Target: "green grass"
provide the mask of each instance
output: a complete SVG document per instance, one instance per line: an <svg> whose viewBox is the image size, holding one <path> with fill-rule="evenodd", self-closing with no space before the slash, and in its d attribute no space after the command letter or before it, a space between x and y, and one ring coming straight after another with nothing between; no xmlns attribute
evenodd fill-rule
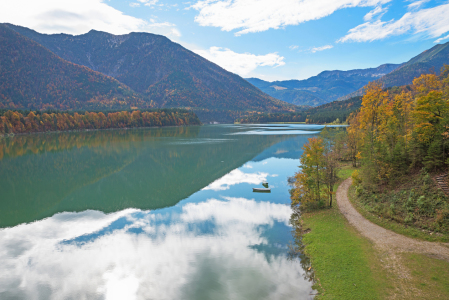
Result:
<svg viewBox="0 0 449 300"><path fill-rule="evenodd" d="M367 239L363 237L351 226L340 212L335 204L333 208L303 214L301 218L305 229L310 228L310 232L304 235L303 239L306 255L310 258L317 281L315 287L319 293L316 299L384 299L388 294L388 289L392 287L388 284L387 275L378 261L377 254L372 245ZM338 174L342 181L350 176L354 170L351 166L347 165L342 167Z"/></svg>
<svg viewBox="0 0 449 300"><path fill-rule="evenodd" d="M414 253L399 254L401 262L410 273L409 277L399 276L383 265L383 256L387 254L378 252L369 240L359 234L356 229L351 227L336 205L332 208L302 214L301 219L304 229L311 232L305 234L302 239L305 246L305 253L310 260L315 276L316 281L314 287L318 293L315 299L384 299L392 297L396 299L408 299L409 293L403 293L403 289L416 292L412 299L449 299L449 263L441 260ZM350 176L354 169L348 165L342 168L338 174L342 181ZM403 228L411 230L413 228Z"/></svg>
<svg viewBox="0 0 449 300"><path fill-rule="evenodd" d="M402 259L405 265L410 269L411 275L411 284L420 291L420 295L414 299L449 299L449 262L429 257L422 254L408 253L402 255Z"/></svg>
<svg viewBox="0 0 449 300"><path fill-rule="evenodd" d="M337 175L340 179L340 181L337 185L337 186L344 180L350 177L355 169L355 168L350 165L343 165L339 171Z"/></svg>
<svg viewBox="0 0 449 300"><path fill-rule="evenodd" d="M316 212L304 214L302 218L304 225L312 230L303 236L306 255L310 258L317 282L315 286L319 293L318 299L383 299L388 293L389 284L386 280L387 277L382 268L377 262L377 254L369 241L358 234L354 228L350 226L337 207Z"/></svg>
<svg viewBox="0 0 449 300"><path fill-rule="evenodd" d="M422 240L434 242L449 242L449 236L446 234L435 234L430 235L428 231L423 231L418 228L401 224L392 220L375 215L369 211L367 207L357 199L357 197L355 194L355 190L352 185L349 190L348 197L351 202L358 212L367 219L376 224L380 226L405 236Z"/></svg>
<svg viewBox="0 0 449 300"><path fill-rule="evenodd" d="M356 194L351 190L351 199L356 206L361 210L365 217L378 224L405 235L425 240L434 241L449 241L449 198L438 187L430 175L424 171L421 172L398 177L394 185L386 185L378 186L377 189L367 188L363 183L355 187Z"/></svg>

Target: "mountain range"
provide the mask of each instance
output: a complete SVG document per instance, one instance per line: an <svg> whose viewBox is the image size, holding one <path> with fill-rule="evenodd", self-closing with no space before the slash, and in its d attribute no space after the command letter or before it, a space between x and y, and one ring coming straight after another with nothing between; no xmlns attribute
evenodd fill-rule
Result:
<svg viewBox="0 0 449 300"><path fill-rule="evenodd" d="M371 81L380 81L386 87L398 86L411 84L415 78L424 73L434 72L438 73L444 64L449 64L449 42L437 45L425 51L403 64L384 64L376 68L363 69L344 71L324 71L317 75L305 80L292 80L268 82L255 78L248 78L247 81L251 83L266 93L278 99L297 105L305 105L316 106L331 102L335 100L343 100L362 95L364 86Z"/></svg>
<svg viewBox="0 0 449 300"><path fill-rule="evenodd" d="M449 64L449 42L436 45L430 49L424 51L411 59L392 72L378 79L378 81L382 83L385 88L412 84L414 78L419 77L420 74L434 72L438 75L444 64ZM339 99L340 100L348 99L355 96L359 96L363 94L363 88L362 88Z"/></svg>
<svg viewBox="0 0 449 300"><path fill-rule="evenodd" d="M306 80L292 80L268 82L255 78L243 79L162 36L148 33L134 33L118 35L92 30L85 34L75 36L66 34L42 34L27 28L10 24L0 24L0 108L11 108L76 110L139 109L158 107L184 107L194 110L202 121L221 121L230 122L248 113L268 113L301 111L310 106L316 106L361 95L366 84L376 79L387 87L410 84L414 78L423 73L439 70L445 63L449 63L449 43L437 45L402 64L384 64L376 68L341 71L325 71Z"/></svg>
<svg viewBox="0 0 449 300"><path fill-rule="evenodd" d="M0 26L0 107L17 108L32 108L43 109L50 108L63 109L78 108L95 109L120 107L120 103L132 106L143 104L143 98L128 87L113 78L91 70L86 67L67 62L37 43L24 37L4 26Z"/></svg>
<svg viewBox="0 0 449 300"><path fill-rule="evenodd" d="M348 71L324 71L317 75L304 80L292 80L268 82L255 78L246 79L251 83L266 93L278 99L297 105L303 105L316 106L331 102L361 88L371 81L378 79L400 67L400 64L385 64L375 68L350 70Z"/></svg>
<svg viewBox="0 0 449 300"><path fill-rule="evenodd" d="M53 93L61 97L64 109L83 109L91 105L85 105L94 101L98 107L111 107L110 103L117 103L124 107L186 107L196 109L217 109L235 111L295 111L295 106L276 99L264 93L239 76L229 72L209 61L162 36L148 33L133 33L122 35L116 35L92 30L85 34L76 36L64 34L45 35L27 28L8 24L1 24L1 39L0 50L2 54L1 63L2 73L13 74L13 78L20 78L25 84L15 81L8 81L8 86L1 85L0 92L3 96L2 104L5 108L10 101L25 108L42 108L41 102L32 99L46 99L50 88L45 82L57 81L60 71L49 70L47 66L53 66L56 60L62 69L74 68L83 75L75 73L70 77L70 71L63 73L67 77L64 83L65 89L59 84L60 93ZM105 80L111 85L107 93L98 90L97 100L92 96L90 87ZM16 53L5 45L23 44L18 58L21 62L20 68L8 62L14 59ZM95 74L95 78L87 82L93 82L90 86L83 82L81 86L78 77L88 78L89 74ZM74 91L82 90L88 90L82 98L73 95ZM36 84L32 79L42 77L43 82ZM119 94L119 88L126 92ZM46 57L45 64L41 57ZM24 94L17 98L19 92ZM48 102L55 100L50 97Z"/></svg>

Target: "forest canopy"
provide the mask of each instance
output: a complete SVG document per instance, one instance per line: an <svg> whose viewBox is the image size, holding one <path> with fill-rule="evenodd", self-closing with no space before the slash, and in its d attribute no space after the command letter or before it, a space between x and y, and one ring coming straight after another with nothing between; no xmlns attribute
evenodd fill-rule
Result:
<svg viewBox="0 0 449 300"><path fill-rule="evenodd" d="M338 119L340 122L344 122L351 113L359 109L361 105L361 97L356 97L341 101L336 101L316 107L314 107L297 112L262 113L254 113L237 119L238 122L243 123L259 123L282 122L303 122L313 124L331 123Z"/></svg>
<svg viewBox="0 0 449 300"><path fill-rule="evenodd" d="M201 123L197 116L193 112L183 109L163 109L159 110L151 110L142 112L138 110L130 111L105 112L88 112L80 113L76 112L38 111L27 111L0 110L0 135L5 134L13 134L37 132L60 131L95 129L125 128L148 127L175 126L200 125Z"/></svg>

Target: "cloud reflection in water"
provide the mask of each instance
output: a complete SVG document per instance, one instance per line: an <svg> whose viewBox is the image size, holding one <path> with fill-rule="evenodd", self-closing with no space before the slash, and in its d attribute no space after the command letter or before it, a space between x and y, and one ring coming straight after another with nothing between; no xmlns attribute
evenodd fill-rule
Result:
<svg viewBox="0 0 449 300"><path fill-rule="evenodd" d="M95 211L87 211L79 213L61 213L41 221L0 230L0 261L2 265L0 272L0 298L7 299L200 299L308 299L311 286L301 279L303 272L298 262L288 261L285 255L268 255L252 248L253 245L269 245L270 241L266 234L277 223L287 226L291 211L287 205L230 197L221 199L211 199L197 204L193 203L155 211L144 211L129 209L108 215Z"/></svg>
<svg viewBox="0 0 449 300"><path fill-rule="evenodd" d="M212 190L214 191L227 190L233 185L243 183L256 184L260 184L266 180L269 174L264 172L250 173L244 173L239 169L235 169L229 173L213 182L206 187L201 190Z"/></svg>

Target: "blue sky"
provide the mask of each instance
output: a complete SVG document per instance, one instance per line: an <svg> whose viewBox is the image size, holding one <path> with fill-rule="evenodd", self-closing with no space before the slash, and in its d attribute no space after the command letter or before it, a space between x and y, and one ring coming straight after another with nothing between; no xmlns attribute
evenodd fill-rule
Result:
<svg viewBox="0 0 449 300"><path fill-rule="evenodd" d="M139 31L161 34L227 69L244 77L256 77L266 80L304 79L326 70L345 70L374 67L386 63L402 63L437 44L449 41L449 1L411 0L396 1L386 0L187 0L180 1L169 0L17 0L0 3L0 22L7 22L32 28L42 33L57 33L82 34L94 29L117 34Z"/></svg>

